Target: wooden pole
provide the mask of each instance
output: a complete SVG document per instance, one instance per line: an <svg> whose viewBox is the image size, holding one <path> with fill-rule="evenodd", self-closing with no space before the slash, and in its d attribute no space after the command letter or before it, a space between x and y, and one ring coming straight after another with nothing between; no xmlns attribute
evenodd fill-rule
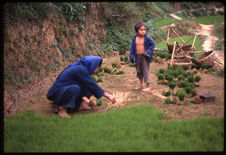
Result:
<svg viewBox="0 0 226 155"><path fill-rule="evenodd" d="M167 40L167 42L168 44L170 30L170 26L168 29Z"/></svg>
<svg viewBox="0 0 226 155"><path fill-rule="evenodd" d="M173 64L174 54L176 45L176 41L174 41L173 53L172 51L172 53L170 66L174 65Z"/></svg>
<svg viewBox="0 0 226 155"><path fill-rule="evenodd" d="M196 39L196 35L195 35L192 45L191 49L192 49L193 52L195 50L193 49Z"/></svg>
<svg viewBox="0 0 226 155"><path fill-rule="evenodd" d="M177 34L175 30L173 30L170 26L170 28L178 37L184 44L186 42Z"/></svg>
<svg viewBox="0 0 226 155"><path fill-rule="evenodd" d="M188 43L194 36L193 36L188 40L181 46L180 47L180 48L175 51L180 51L178 50L182 49L182 47Z"/></svg>

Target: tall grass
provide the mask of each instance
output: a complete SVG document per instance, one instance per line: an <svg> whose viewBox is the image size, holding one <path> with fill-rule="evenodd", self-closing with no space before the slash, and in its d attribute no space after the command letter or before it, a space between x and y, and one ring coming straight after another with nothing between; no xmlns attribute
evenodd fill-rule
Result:
<svg viewBox="0 0 226 155"><path fill-rule="evenodd" d="M196 37L195 46L195 50L198 51L202 50L201 46L200 39L199 37ZM168 49L166 48L168 48L166 42L167 41L164 41L159 43L155 46L158 48ZM170 44L173 44L175 40L176 41L180 44L180 45L184 43L178 38L170 38L169 41ZM191 36L182 36L182 38L185 42L189 39L190 39ZM192 45L193 39L186 44L188 45Z"/></svg>
<svg viewBox="0 0 226 155"><path fill-rule="evenodd" d="M168 19L161 19L154 22L153 25L155 27L159 27L172 24L173 23L182 22L179 20L170 18Z"/></svg>
<svg viewBox="0 0 226 155"><path fill-rule="evenodd" d="M76 115L69 119L61 118L57 116L37 116L34 111L27 111L9 118L4 121L4 151L7 152L140 152L159 151L163 152L168 151L222 151L224 144L224 118L198 119L177 121L163 122L164 113L155 109L149 105L140 105L133 107L127 108L120 110L116 109L106 113L80 115Z"/></svg>

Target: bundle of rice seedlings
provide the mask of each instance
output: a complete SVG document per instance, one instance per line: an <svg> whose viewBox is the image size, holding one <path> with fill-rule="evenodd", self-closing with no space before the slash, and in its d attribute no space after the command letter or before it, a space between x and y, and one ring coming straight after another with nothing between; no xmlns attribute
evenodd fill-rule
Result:
<svg viewBox="0 0 226 155"><path fill-rule="evenodd" d="M113 96L115 96L116 102L117 103L111 104L109 105L112 107L119 107L119 108L123 107L125 102L126 102L128 98L129 92L120 92L116 91L118 92L113 92Z"/></svg>

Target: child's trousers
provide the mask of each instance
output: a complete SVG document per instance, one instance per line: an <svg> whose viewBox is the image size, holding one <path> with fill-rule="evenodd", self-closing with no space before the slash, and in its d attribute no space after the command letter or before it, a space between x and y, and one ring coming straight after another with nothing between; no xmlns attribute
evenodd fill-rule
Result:
<svg viewBox="0 0 226 155"><path fill-rule="evenodd" d="M144 82L146 83L150 83L150 74L149 76L150 72L150 68L148 60L146 59L144 54L137 54L137 62L136 66L137 74L137 78L144 78Z"/></svg>

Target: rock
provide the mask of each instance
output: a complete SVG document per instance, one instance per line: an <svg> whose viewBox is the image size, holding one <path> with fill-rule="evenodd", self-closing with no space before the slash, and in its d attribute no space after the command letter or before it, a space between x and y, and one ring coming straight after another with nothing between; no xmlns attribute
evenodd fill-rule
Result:
<svg viewBox="0 0 226 155"><path fill-rule="evenodd" d="M199 96L196 96L194 99L194 103L197 104L201 104L202 102Z"/></svg>
<svg viewBox="0 0 226 155"><path fill-rule="evenodd" d="M191 92L192 96L196 96L197 94L197 92L194 88Z"/></svg>

